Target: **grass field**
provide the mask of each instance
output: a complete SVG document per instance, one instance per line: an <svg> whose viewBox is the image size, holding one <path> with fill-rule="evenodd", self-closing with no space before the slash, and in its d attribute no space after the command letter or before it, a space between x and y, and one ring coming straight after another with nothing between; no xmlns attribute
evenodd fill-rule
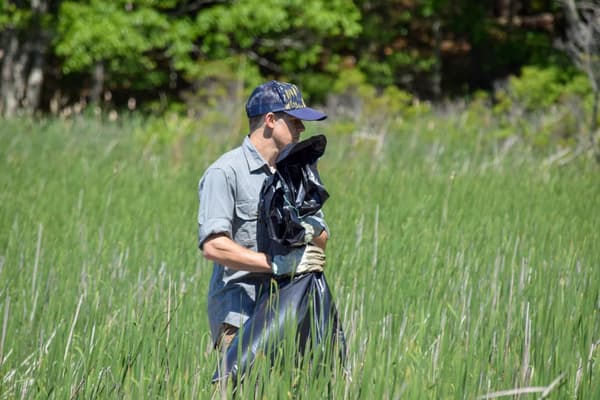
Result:
<svg viewBox="0 0 600 400"><path fill-rule="evenodd" d="M357 140L322 128L330 143L319 167L331 197L324 207L332 235L328 248L327 278L336 299L348 340L350 376L311 376L300 370L257 368L256 384L241 387L239 398L258 398L439 399L471 399L505 395L509 398L600 399L600 183L598 166L589 160L578 160L564 166L545 165L531 152L518 150L502 153L426 133L427 121L387 134L384 147L378 148L370 138ZM212 268L196 248L197 182L203 170L219 153L241 142L241 137L232 135L216 140L203 131L176 152L145 150L132 132L141 130L141 122L100 124L90 120L0 122L0 399L82 398L210 398L216 389L210 383L217 357L210 348L205 297Z"/></svg>

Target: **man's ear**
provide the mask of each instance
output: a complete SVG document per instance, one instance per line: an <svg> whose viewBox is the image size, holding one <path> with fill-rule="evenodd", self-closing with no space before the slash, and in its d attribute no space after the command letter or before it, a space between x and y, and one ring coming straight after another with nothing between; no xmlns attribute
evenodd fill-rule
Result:
<svg viewBox="0 0 600 400"><path fill-rule="evenodd" d="M277 120L277 119L274 113L272 112L268 112L270 113L265 114L264 117L265 126L269 128L269 129L273 129Z"/></svg>

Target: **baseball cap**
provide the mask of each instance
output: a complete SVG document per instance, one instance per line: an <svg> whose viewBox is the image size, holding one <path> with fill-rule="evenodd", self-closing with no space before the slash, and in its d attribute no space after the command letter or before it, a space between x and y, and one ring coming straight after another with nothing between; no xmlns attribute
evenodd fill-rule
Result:
<svg viewBox="0 0 600 400"><path fill-rule="evenodd" d="M246 104L246 111L248 118L252 117L270 112L284 112L301 120L314 121L326 119L327 115L321 112L306 106L299 89L296 85L273 80L259 86L253 91Z"/></svg>

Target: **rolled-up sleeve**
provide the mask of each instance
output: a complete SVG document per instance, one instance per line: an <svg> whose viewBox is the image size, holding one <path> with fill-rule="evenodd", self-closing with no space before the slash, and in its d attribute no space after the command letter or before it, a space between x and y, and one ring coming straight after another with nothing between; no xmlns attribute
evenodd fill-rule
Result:
<svg viewBox="0 0 600 400"><path fill-rule="evenodd" d="M234 198L233 187L225 171L218 168L209 168L199 182L198 240L198 245L201 250L205 240L210 236L216 234L225 234L231 238L232 236L232 223L234 216Z"/></svg>
<svg viewBox="0 0 600 400"><path fill-rule="evenodd" d="M322 227L323 229L327 234L328 238L330 238L331 237L328 225L326 223L324 214L322 210L318 210L313 217Z"/></svg>

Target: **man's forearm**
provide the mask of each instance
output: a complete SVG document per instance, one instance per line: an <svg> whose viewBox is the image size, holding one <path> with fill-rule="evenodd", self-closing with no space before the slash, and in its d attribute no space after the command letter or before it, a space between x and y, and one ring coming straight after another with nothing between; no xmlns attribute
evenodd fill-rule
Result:
<svg viewBox="0 0 600 400"><path fill-rule="evenodd" d="M263 253L253 251L242 246L235 242L225 235L215 235L210 237L203 243L202 248L204 257L210 260L236 270L242 270L252 272L271 273L272 271L267 255Z"/></svg>
<svg viewBox="0 0 600 400"><path fill-rule="evenodd" d="M313 238L312 242L315 246L319 247L324 250L325 250L328 238L328 233L324 230L323 230L320 235L314 238Z"/></svg>

